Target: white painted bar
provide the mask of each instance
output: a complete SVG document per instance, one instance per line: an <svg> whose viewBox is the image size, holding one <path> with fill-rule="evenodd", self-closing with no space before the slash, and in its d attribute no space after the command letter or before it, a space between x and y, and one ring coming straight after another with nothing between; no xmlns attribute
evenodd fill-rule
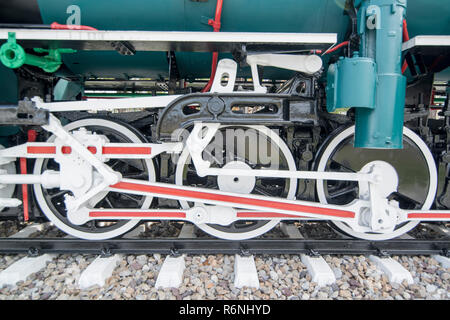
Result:
<svg viewBox="0 0 450 320"><path fill-rule="evenodd" d="M303 254L302 253L301 258L302 263L306 265L308 271L312 278L312 281L317 283L319 287L330 285L336 282L335 274L330 267L322 257L313 257Z"/></svg>
<svg viewBox="0 0 450 320"><path fill-rule="evenodd" d="M177 257L167 256L164 261L156 280L155 287L158 288L174 288L179 287L182 283L183 279L183 275L185 268L185 264L184 255ZM178 237L179 238L195 238L194 229L194 225L185 223L182 228Z"/></svg>
<svg viewBox="0 0 450 320"><path fill-rule="evenodd" d="M235 255L234 272L234 286L237 288L247 287L258 288L260 287L257 272L255 263L253 255L246 257L241 256L237 254Z"/></svg>
<svg viewBox="0 0 450 320"><path fill-rule="evenodd" d="M320 49L326 49L337 42L337 33L284 33L250 32L220 32L216 33L210 32L170 31L149 31L91 30L57 30L35 29L0 29L0 40L8 40L8 32L14 32L17 42L25 47L36 46L46 46L56 41L64 48L88 50L114 50L111 46L112 41L116 42L125 41L129 43L138 51L195 51L199 52L222 51L230 52L236 45L244 44L248 46L263 45L267 48L271 46L295 49L305 46L310 49L311 45Z"/></svg>
<svg viewBox="0 0 450 320"><path fill-rule="evenodd" d="M7 285L14 285L20 281L25 281L28 277L30 275L41 270L46 267L47 263L54 259L55 255L45 254L35 257L25 257L15 262L7 268L0 273L0 287Z"/></svg>
<svg viewBox="0 0 450 320"><path fill-rule="evenodd" d="M402 47L402 51L404 51L412 48L416 46L450 46L450 36L446 35L421 35L413 38L408 41L403 43Z"/></svg>
<svg viewBox="0 0 450 320"><path fill-rule="evenodd" d="M182 256L176 257L167 256L161 268L156 281L155 288L175 288L179 287L182 283L184 270L185 268L185 262L183 254Z"/></svg>
<svg viewBox="0 0 450 320"><path fill-rule="evenodd" d="M370 255L369 259L374 262L375 262L378 267L386 274L390 282L395 283L402 283L405 279L409 285L414 283L413 277L410 272L403 267L400 263L391 258L381 258L377 256Z"/></svg>
<svg viewBox="0 0 450 320"><path fill-rule="evenodd" d="M81 274L78 282L80 289L86 289L96 285L103 287L107 279L111 276L113 271L119 263L123 258L122 255L117 254L110 257L104 257L98 256Z"/></svg>
<svg viewBox="0 0 450 320"><path fill-rule="evenodd" d="M450 258L444 256L438 255L433 255L433 258L437 261L445 268L450 268Z"/></svg>

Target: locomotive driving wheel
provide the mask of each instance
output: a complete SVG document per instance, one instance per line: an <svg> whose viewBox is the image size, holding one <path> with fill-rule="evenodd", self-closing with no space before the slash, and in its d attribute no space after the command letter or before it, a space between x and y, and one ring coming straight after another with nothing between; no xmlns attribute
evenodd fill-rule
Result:
<svg viewBox="0 0 450 320"><path fill-rule="evenodd" d="M437 189L437 172L435 163L430 151L421 138L408 128L403 127L403 149L365 149L353 147L355 127L353 126L343 130L332 136L324 143L315 162L315 170L321 171L358 172L367 163L378 160L387 162L394 168L398 176L398 190L390 195L389 199L397 201L401 209L420 209L425 210L431 208ZM344 205L350 203L359 196L359 186L357 181L341 181L317 180L317 195L321 203ZM353 237L371 240L385 240L397 237L413 229L420 222L414 221L398 224L392 233L356 232L346 223L332 221L331 224L339 230Z"/></svg>
<svg viewBox="0 0 450 320"><path fill-rule="evenodd" d="M286 144L274 131L264 126L230 125L221 126L213 139L203 152L203 159L211 161L211 168L237 169L241 170L260 169L296 170L295 161ZM294 199L297 186L297 180L288 178L278 178L243 176L208 176L202 177L198 176L187 147L179 157L176 168L175 181L177 185L192 186L246 194L253 194ZM279 219L272 220L240 220L227 226L215 224L202 224L196 225L202 230L209 234L219 238L230 240L242 240L256 237L268 231L278 224ZM192 207L195 203L186 201L180 201L182 208L186 209ZM265 159L263 155L267 154L267 150L271 150L268 155L271 160Z"/></svg>
<svg viewBox="0 0 450 320"><path fill-rule="evenodd" d="M140 220L110 220L106 221L94 220L81 225L74 225L68 220L64 200L64 196L71 193L67 190L62 190L58 188L46 189L35 183L34 188L35 198L44 215L61 230L73 236L90 240L98 240L116 237L130 230L138 224ZM145 138L131 127L125 124L100 118L87 118L70 123L65 126L66 130L72 131L83 127L87 130L107 137L111 143L146 143ZM106 164L121 173L123 178L138 179L155 182L155 168L151 159L110 159ZM134 208L145 209L149 208L152 201L152 197L141 196L115 192L108 192L96 203L95 208ZM34 174L40 174L46 170L59 170L59 164L52 159L41 159L36 160L34 168ZM53 142L56 138L52 135L47 142Z"/></svg>

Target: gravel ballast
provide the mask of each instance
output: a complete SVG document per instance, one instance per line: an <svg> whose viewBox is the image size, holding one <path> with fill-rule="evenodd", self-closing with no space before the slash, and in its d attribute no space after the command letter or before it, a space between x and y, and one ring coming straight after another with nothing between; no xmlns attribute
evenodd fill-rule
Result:
<svg viewBox="0 0 450 320"><path fill-rule="evenodd" d="M299 255L254 255L260 285L259 289L245 287L240 289L234 287L234 255L205 255L185 256L186 268L184 272L182 285L178 288L164 289L155 289L155 282L165 257L158 254L150 255L123 255L121 261L103 287L94 286L85 290L80 290L78 284L81 273L97 256L93 255L65 254L56 256L43 270L31 275L28 279L13 286L6 286L0 289L0 300L91 299L129 299L142 300L155 299L178 300L196 300L200 299L215 300L266 300L270 299L289 300L346 299L363 300L409 300L414 299L450 300L450 269L444 269L434 258L427 256L396 256L392 257L410 272L414 280L414 284L392 284L376 265L365 256L325 255L323 257L336 275L336 283L323 287L318 287L309 274ZM0 255L0 271L6 268L25 255ZM0 222L0 230L9 228L12 226ZM171 232L175 237L179 229L176 225Z"/></svg>

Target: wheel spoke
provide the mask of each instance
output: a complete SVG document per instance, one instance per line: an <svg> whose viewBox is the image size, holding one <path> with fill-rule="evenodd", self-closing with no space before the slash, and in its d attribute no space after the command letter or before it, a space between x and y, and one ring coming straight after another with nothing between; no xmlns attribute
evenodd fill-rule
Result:
<svg viewBox="0 0 450 320"><path fill-rule="evenodd" d="M52 200L57 197L61 196L69 192L68 190L61 190L59 191L54 194L50 195L50 199L52 199Z"/></svg>
<svg viewBox="0 0 450 320"><path fill-rule="evenodd" d="M348 172L354 172L352 173L356 172L356 171L335 160L331 160L330 165L330 166L333 165L337 165L341 168L346 170Z"/></svg>
<svg viewBox="0 0 450 320"><path fill-rule="evenodd" d="M110 208L114 208L114 207L110 200L108 196L107 195L104 199L104 200L108 205Z"/></svg>
<svg viewBox="0 0 450 320"><path fill-rule="evenodd" d="M265 189L257 185L256 184L253 190L255 190L253 191L260 195L269 196L273 196L272 194Z"/></svg>
<svg viewBox="0 0 450 320"><path fill-rule="evenodd" d="M338 191L332 192L328 192L328 196L333 199L340 196L350 194L348 193L358 192L359 189L358 186L350 185L349 186L336 190Z"/></svg>

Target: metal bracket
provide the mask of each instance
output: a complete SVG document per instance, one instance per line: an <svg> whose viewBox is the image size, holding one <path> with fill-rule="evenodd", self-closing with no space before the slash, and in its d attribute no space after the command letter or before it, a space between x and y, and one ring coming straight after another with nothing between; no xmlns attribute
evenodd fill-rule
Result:
<svg viewBox="0 0 450 320"><path fill-rule="evenodd" d="M173 247L171 248L170 249L170 256L176 258L176 257L180 257L181 255L181 254L177 248Z"/></svg>
<svg viewBox="0 0 450 320"><path fill-rule="evenodd" d="M104 246L101 250L101 254L99 255L103 258L111 257L113 254L110 247L109 246Z"/></svg>
<svg viewBox="0 0 450 320"><path fill-rule="evenodd" d="M241 244L240 243L239 250L239 255L243 257L247 257L251 256L251 254L249 250L245 245Z"/></svg>
<svg viewBox="0 0 450 320"><path fill-rule="evenodd" d="M267 88L262 86L259 81L258 66L270 66L290 70L301 72L309 74L314 74L320 71L322 67L322 59L316 55L301 55L279 54L254 54L246 56L246 62L251 66L252 78L254 85L254 92L263 93L267 93Z"/></svg>
<svg viewBox="0 0 450 320"><path fill-rule="evenodd" d="M136 51L134 47L130 42L126 41L111 41L111 47L113 47L119 54L127 56L131 55L135 55Z"/></svg>
<svg viewBox="0 0 450 320"><path fill-rule="evenodd" d="M34 247L30 247L28 250L28 256L31 257L36 257L40 255L40 251L39 249Z"/></svg>
<svg viewBox="0 0 450 320"><path fill-rule="evenodd" d="M47 125L49 121L49 112L44 109L37 109L35 102L28 100L20 100L17 106L13 105L8 105L0 106L0 125Z"/></svg>
<svg viewBox="0 0 450 320"><path fill-rule="evenodd" d="M319 252L313 249L309 249L308 254L308 256L314 257L318 257L320 256Z"/></svg>
<svg viewBox="0 0 450 320"><path fill-rule="evenodd" d="M385 250L378 248L375 246L373 247L375 247L377 251L376 255L379 257L383 257L386 258L390 257L390 253Z"/></svg>

